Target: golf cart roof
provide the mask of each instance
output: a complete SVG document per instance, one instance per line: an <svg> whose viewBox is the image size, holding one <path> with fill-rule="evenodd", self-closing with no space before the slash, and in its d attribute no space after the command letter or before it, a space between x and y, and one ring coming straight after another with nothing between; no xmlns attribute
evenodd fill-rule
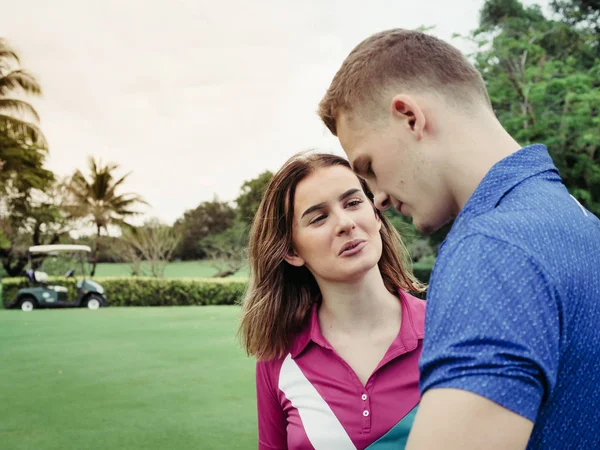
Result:
<svg viewBox="0 0 600 450"><path fill-rule="evenodd" d="M76 245L59 244L55 245L43 245L33 246L28 249L31 254L54 254L60 252L91 252L91 248L86 245Z"/></svg>

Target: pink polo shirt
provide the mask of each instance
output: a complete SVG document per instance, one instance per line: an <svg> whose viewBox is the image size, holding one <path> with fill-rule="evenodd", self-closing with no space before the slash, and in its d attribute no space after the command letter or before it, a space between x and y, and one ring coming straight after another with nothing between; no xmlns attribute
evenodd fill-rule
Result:
<svg viewBox="0 0 600 450"><path fill-rule="evenodd" d="M258 362L256 368L259 450L302 450L307 449L326 450L402 448L406 441L420 399L418 362L422 347L426 302L401 291L402 319L400 331L364 387L353 370L335 351L321 333L315 305L307 325L291 344L290 351L285 357L275 360Z"/></svg>

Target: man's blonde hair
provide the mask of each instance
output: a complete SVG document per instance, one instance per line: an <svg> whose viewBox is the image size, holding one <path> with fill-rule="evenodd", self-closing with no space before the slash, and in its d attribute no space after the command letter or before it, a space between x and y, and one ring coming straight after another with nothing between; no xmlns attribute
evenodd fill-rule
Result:
<svg viewBox="0 0 600 450"><path fill-rule="evenodd" d="M465 105L483 101L489 106L490 102L482 76L460 51L451 45L437 38L418 31L399 29L392 29L375 34L358 44L347 57L333 79L324 97L319 104L319 116L333 134L337 135L337 121L341 113L363 113L370 110L364 108L381 100L382 94L390 88L439 93L454 104Z"/></svg>

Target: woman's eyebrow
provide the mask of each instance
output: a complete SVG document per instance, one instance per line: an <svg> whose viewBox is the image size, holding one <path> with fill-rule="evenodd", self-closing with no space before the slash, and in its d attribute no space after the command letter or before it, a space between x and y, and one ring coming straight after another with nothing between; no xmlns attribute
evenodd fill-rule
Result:
<svg viewBox="0 0 600 450"><path fill-rule="evenodd" d="M325 201L321 203L317 204L316 204L306 209L303 214L301 218L303 218L307 215L317 210L324 208L326 205ZM348 197L358 192L362 192L361 189L355 188L351 188L339 196L338 201L342 201Z"/></svg>

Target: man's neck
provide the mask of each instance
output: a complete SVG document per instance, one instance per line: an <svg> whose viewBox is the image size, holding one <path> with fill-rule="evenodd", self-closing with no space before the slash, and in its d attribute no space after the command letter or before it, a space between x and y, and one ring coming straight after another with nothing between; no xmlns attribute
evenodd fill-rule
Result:
<svg viewBox="0 0 600 450"><path fill-rule="evenodd" d="M484 118L474 121L470 126L457 128L451 137L454 146L450 146L446 172L448 185L451 189L459 211L463 209L469 199L491 168L501 160L518 151L521 147L502 127L495 119Z"/></svg>

